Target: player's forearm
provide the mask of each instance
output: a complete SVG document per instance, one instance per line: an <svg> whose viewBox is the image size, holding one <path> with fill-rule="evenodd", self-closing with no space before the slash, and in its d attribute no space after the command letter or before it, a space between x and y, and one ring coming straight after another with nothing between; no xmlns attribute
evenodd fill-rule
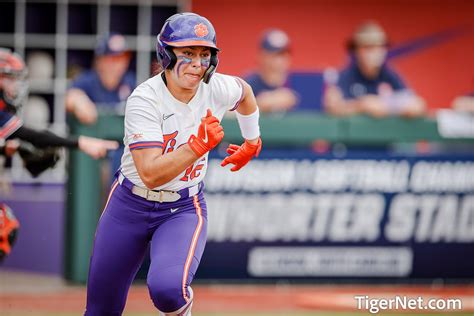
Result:
<svg viewBox="0 0 474 316"><path fill-rule="evenodd" d="M141 168L140 177L145 185L149 188L152 189L162 185L172 180L178 176L197 160L200 158L190 147L188 144L184 144L175 151L161 155L152 159Z"/></svg>
<svg viewBox="0 0 474 316"><path fill-rule="evenodd" d="M257 144L260 136L259 117L259 108L255 97L251 88L248 84L244 84L245 94L243 99L240 105L237 109L237 117L240 129L241 129L242 135L250 144Z"/></svg>

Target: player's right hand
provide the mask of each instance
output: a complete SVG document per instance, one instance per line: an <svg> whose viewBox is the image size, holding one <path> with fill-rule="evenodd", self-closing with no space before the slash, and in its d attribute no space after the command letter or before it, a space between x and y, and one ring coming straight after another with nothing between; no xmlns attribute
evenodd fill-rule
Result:
<svg viewBox="0 0 474 316"><path fill-rule="evenodd" d="M205 117L201 119L201 123L198 130L198 135L191 135L188 141L188 144L195 153L200 157L202 156L219 144L222 140L224 136L223 128L220 124L219 120L213 115L209 108Z"/></svg>

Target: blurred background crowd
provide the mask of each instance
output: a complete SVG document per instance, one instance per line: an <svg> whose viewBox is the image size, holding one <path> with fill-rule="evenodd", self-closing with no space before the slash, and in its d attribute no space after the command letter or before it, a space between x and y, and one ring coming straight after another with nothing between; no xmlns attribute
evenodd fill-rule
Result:
<svg viewBox="0 0 474 316"><path fill-rule="evenodd" d="M190 2L148 1L10 1L0 3L2 20L0 45L20 53L27 61L31 94L24 111L26 124L39 127L52 123L64 124L64 111L72 112L83 124L93 124L97 118L97 108L107 111L115 108L120 114L124 102L135 86L157 71L154 61L154 40L167 16L179 10L192 10L209 18L218 30L218 42L222 50L219 71L239 75L248 80L257 96L261 111L267 113L281 113L305 111L341 116L365 114L375 117L397 116L416 117L435 114L438 108L452 108L472 112L474 87L472 3L468 1L354 1L336 1L330 5L322 1L297 1L291 5L286 1L248 1L219 3L219 10L213 0L198 0Z"/></svg>

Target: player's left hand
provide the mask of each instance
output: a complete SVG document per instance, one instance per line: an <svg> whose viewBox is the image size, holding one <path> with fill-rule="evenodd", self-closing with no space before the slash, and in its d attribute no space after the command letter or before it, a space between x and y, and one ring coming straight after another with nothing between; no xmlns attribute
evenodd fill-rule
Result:
<svg viewBox="0 0 474 316"><path fill-rule="evenodd" d="M234 144L230 144L227 149L228 156L222 161L221 166L223 167L230 163L234 165L230 170L233 172L240 170L244 166L254 157L258 157L262 147L262 143L261 138L258 138L257 144L250 144L247 140L240 146Z"/></svg>

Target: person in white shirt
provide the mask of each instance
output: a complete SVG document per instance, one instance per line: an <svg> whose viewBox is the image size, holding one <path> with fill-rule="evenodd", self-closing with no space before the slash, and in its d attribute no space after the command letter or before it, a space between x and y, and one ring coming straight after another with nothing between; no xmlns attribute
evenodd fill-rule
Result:
<svg viewBox="0 0 474 316"><path fill-rule="evenodd" d="M88 279L86 316L113 316L122 314L126 301L127 293L149 245L151 261L147 279L150 297L161 315L191 315L193 293L190 286L200 261L206 241L207 214L202 181L206 173L209 151L218 145L225 135L220 122L226 111L235 111L244 140L242 145L230 145L227 150L228 156L222 161L222 167L231 164L231 171L237 171L259 154L262 146L260 136L258 107L252 90L246 82L237 77L215 73L218 61L215 30L207 19L194 13L180 13L169 17L157 38L157 53L158 61L164 70L137 87L127 101L125 117L124 151L121 167L98 225Z"/></svg>

